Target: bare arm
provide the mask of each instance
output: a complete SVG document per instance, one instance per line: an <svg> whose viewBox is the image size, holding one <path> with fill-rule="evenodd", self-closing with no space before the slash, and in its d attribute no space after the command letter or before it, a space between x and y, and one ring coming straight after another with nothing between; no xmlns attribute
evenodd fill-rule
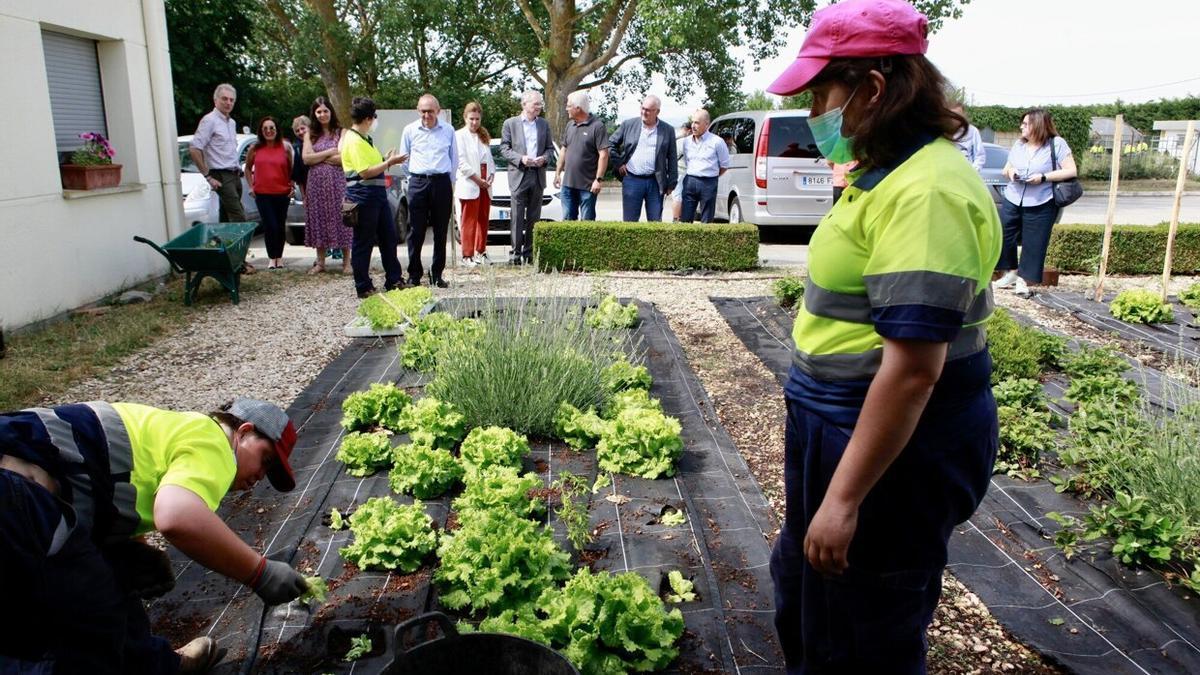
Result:
<svg viewBox="0 0 1200 675"><path fill-rule="evenodd" d="M189 155L194 163L213 189L220 188L220 182L214 178L207 176L209 170L203 157L203 153L200 149L193 147L189 147Z"/></svg>
<svg viewBox="0 0 1200 675"><path fill-rule="evenodd" d="M163 485L155 496L153 514L156 528L178 549L205 567L245 584L254 574L259 565L262 556L239 538L207 505L198 495L183 487L172 485Z"/></svg>
<svg viewBox="0 0 1200 675"><path fill-rule="evenodd" d="M257 144L255 144L250 146L249 150L247 154L243 170L247 183L250 187L250 193L252 197L254 194L253 190L254 180L253 172L254 166L254 160L256 153Z"/></svg>
<svg viewBox="0 0 1200 675"><path fill-rule="evenodd" d="M908 443L941 373L949 343L885 339L881 366L870 386L853 434L835 471L823 501L809 526L804 546L807 559L816 570L824 574L839 574L846 569L848 548L856 530L859 505Z"/></svg>
<svg viewBox="0 0 1200 675"><path fill-rule="evenodd" d="M1060 165L1058 169L1045 174L1045 179L1052 182L1066 181L1077 177L1077 166L1072 155L1060 160Z"/></svg>
<svg viewBox="0 0 1200 675"><path fill-rule="evenodd" d="M591 191L594 193L599 193L602 186L602 181L607 169L609 158L609 149L605 147L599 151L597 170L597 174L594 180Z"/></svg>

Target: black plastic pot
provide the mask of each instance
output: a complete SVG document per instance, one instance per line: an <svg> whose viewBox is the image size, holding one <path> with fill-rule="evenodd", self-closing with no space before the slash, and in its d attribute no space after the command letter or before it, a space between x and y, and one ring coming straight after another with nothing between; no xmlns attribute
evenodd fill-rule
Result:
<svg viewBox="0 0 1200 675"><path fill-rule="evenodd" d="M517 636L492 633L472 633L460 634L447 616L438 612L430 612L401 623L395 630L393 663L383 671L389 675L442 675L454 673L486 673L490 675L579 675L579 671L562 655L546 646ZM405 638L413 632L423 637L431 623L437 623L442 636L405 649Z"/></svg>

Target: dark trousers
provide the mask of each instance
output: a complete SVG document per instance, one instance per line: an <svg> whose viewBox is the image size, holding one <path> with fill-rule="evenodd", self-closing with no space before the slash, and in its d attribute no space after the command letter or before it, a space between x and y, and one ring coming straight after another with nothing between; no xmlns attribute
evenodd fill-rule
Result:
<svg viewBox="0 0 1200 675"><path fill-rule="evenodd" d="M644 203L647 221L660 221L662 217L663 201L663 195L657 180L654 175L646 176L636 176L628 173L623 178L622 187L623 220L627 222L639 222Z"/></svg>
<svg viewBox="0 0 1200 675"><path fill-rule="evenodd" d="M1052 200L1038 206L1024 207L1015 205L1004 198L999 211L1003 230L1003 243L1000 257L996 269L1001 270L1017 270L1020 277L1030 283L1038 284L1042 282L1045 259L1052 228L1059 210ZM1018 263L1018 244L1021 248Z"/></svg>
<svg viewBox="0 0 1200 675"><path fill-rule="evenodd" d="M403 285L403 270L397 256L398 239L389 203L382 187L373 186L348 192L348 196L358 204L358 224L354 231L351 261L356 291L361 294L375 289L370 274L370 265L373 249L378 245L385 274L385 290Z"/></svg>
<svg viewBox="0 0 1200 675"><path fill-rule="evenodd" d="M452 205L452 186L449 174L439 174L432 176L414 175L410 177L408 188L410 223L407 239L408 257L408 272L410 283L419 285L423 272L421 252L425 239L427 227L432 227L434 234L434 246L430 276L434 281L441 280L446 262L447 231Z"/></svg>
<svg viewBox="0 0 1200 675"><path fill-rule="evenodd" d="M141 599L121 589L112 568L91 539L89 528L77 527L57 554L46 554L61 513L59 503L46 489L12 472L0 469L0 579L4 580L5 611L0 612L0 673L177 673L180 659L165 639L152 635Z"/></svg>
<svg viewBox="0 0 1200 675"><path fill-rule="evenodd" d="M564 213L564 220L572 221L577 220L587 220L594 221L596 217L596 194L585 188L573 188L564 185L561 189L560 197L562 201Z"/></svg>
<svg viewBox="0 0 1200 675"><path fill-rule="evenodd" d="M216 190L219 201L219 222L245 222L247 219L241 202L242 190L242 184L239 170L210 169L210 176L220 181L220 185Z"/></svg>
<svg viewBox="0 0 1200 675"><path fill-rule="evenodd" d="M925 634L939 597L948 539L955 525L969 518L987 490L998 444L995 402L987 386L924 414L911 440L859 507L857 527L848 552L849 568L839 577L823 577L808 564L803 547L807 527L820 505L853 430L832 424L789 398L785 445L785 522L771 557L771 571L775 587L776 625L789 673L838 673L924 674L925 670Z"/></svg>
<svg viewBox="0 0 1200 675"><path fill-rule="evenodd" d="M714 218L718 177L701 177L688 175L685 182L681 212L681 222L694 222L698 209L700 222L707 223L712 222Z"/></svg>
<svg viewBox="0 0 1200 675"><path fill-rule="evenodd" d="M256 194L255 199L259 212L264 233L265 244L268 258L273 259L282 257L285 241L285 233L287 214L290 201L290 194L278 195L268 195Z"/></svg>
<svg viewBox="0 0 1200 675"><path fill-rule="evenodd" d="M521 258L527 261L532 260L533 250L533 225L540 220L544 188L529 178L511 192L511 233L512 247L511 256Z"/></svg>

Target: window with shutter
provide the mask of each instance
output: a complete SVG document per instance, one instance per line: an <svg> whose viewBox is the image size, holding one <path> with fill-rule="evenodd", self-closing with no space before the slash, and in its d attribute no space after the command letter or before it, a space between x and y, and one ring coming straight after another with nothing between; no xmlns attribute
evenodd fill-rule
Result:
<svg viewBox="0 0 1200 675"><path fill-rule="evenodd" d="M57 149L61 159L84 144L79 135L85 132L98 132L108 137L99 65L95 41L49 31L42 31L42 38Z"/></svg>

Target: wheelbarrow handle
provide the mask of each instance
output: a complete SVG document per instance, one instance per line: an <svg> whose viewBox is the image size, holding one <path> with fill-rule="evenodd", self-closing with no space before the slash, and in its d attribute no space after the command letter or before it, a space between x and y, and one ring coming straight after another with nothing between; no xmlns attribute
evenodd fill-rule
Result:
<svg viewBox="0 0 1200 675"><path fill-rule="evenodd" d="M431 622L436 622L443 633L443 638L457 638L458 632L454 624L444 613L434 611L426 613L403 622L396 627L394 634L395 638L394 642L397 656L404 657L409 651L432 640L427 640L408 648L404 647L404 636L415 629L422 629Z"/></svg>
<svg viewBox="0 0 1200 675"><path fill-rule="evenodd" d="M150 246L164 256L168 260L169 264L175 272L182 274L187 271L175 262L167 251L154 242L143 237L136 235L132 237L134 241L146 244Z"/></svg>

